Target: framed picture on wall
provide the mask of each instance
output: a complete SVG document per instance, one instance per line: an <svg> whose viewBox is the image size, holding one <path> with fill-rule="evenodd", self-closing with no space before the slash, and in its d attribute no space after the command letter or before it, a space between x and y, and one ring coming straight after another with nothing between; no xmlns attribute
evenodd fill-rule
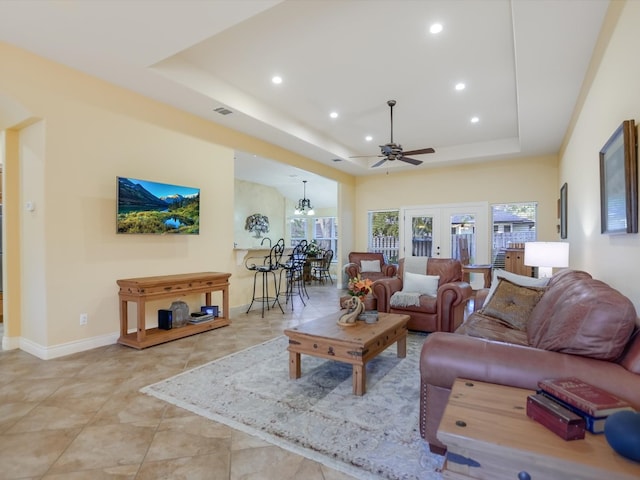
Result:
<svg viewBox="0 0 640 480"><path fill-rule="evenodd" d="M560 235L561 239L567 239L567 202L568 188L567 183L564 183L560 191L559 217L560 219Z"/></svg>
<svg viewBox="0 0 640 480"><path fill-rule="evenodd" d="M600 151L601 226L601 233L605 234L638 233L638 190L636 144L636 132L634 120L626 120L619 126Z"/></svg>

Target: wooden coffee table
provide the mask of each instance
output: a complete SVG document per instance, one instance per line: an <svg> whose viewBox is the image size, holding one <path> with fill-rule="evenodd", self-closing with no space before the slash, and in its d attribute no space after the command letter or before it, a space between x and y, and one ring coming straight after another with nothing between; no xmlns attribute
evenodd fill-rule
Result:
<svg viewBox="0 0 640 480"><path fill-rule="evenodd" d="M542 425L526 416L526 399L533 391L507 386L457 379L454 385L438 430L438 439L448 447L448 457L443 470L443 478L456 480L471 479L510 479L597 480L606 479L627 480L640 479L640 465L617 454L609 447L603 434L595 435L587 432L585 439L565 441Z"/></svg>
<svg viewBox="0 0 640 480"><path fill-rule="evenodd" d="M383 351L393 343L397 343L397 357L402 358L406 357L406 344L408 315L380 313L378 322L374 324L367 324L362 321L356 322L355 326L343 327L336 323L344 311L305 323L297 327L284 330L285 335L289 337L289 375L291 379L297 379L301 377L301 354L305 354L351 364L353 368L353 394L361 396L366 392L366 363Z"/></svg>

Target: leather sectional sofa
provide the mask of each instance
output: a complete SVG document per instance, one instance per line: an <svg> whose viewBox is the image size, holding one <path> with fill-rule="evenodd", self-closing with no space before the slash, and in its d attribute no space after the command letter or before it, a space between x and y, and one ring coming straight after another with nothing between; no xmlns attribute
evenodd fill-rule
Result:
<svg viewBox="0 0 640 480"><path fill-rule="evenodd" d="M427 337L421 351L420 368L421 379L420 428L422 436L429 444L432 452L444 454L446 446L437 439L437 430L456 377L535 390L540 379L575 376L595 384L630 402L636 409L640 409L640 324L633 304L629 299L603 282L593 279L587 272L566 269L555 274L529 313L523 328L517 329L502 320L486 315L490 308L482 309L488 290L478 292L474 313L453 333L433 333ZM494 304L493 297L486 306ZM536 294L534 287L529 293Z"/></svg>

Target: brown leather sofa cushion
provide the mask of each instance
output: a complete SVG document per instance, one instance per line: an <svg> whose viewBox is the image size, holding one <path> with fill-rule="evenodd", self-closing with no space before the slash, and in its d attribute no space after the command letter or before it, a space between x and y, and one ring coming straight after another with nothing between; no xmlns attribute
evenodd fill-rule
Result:
<svg viewBox="0 0 640 480"><path fill-rule="evenodd" d="M567 270L554 275L548 286L547 290L531 313L527 327L528 338L531 346L547 350L578 355L605 360L614 361L620 357L629 341L635 326L636 312L632 302L620 293L603 282L594 279L586 272Z"/></svg>

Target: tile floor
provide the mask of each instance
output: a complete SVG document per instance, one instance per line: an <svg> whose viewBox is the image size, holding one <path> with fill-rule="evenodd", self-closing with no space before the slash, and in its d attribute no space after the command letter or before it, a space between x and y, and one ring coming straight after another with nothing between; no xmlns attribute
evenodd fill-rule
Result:
<svg viewBox="0 0 640 480"><path fill-rule="evenodd" d="M111 479L158 479L219 480L260 479L343 480L353 478L248 435L140 393L140 388L199 365L280 335L284 329L335 311L341 291L330 285L309 287L310 300L305 307L297 299L292 312L290 303L284 315L278 310L271 310L262 320L259 307L246 314L233 314L230 326L138 351L121 345L111 345L45 362L19 350L0 352L0 479L94 480Z"/></svg>

